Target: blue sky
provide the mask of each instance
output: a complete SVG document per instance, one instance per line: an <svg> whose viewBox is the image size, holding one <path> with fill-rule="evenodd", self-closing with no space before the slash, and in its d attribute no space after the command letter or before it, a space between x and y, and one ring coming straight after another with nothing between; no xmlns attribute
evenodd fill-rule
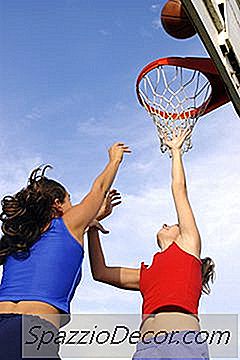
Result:
<svg viewBox="0 0 240 360"><path fill-rule="evenodd" d="M157 251L155 233L163 223L175 223L176 218L170 191L170 162L167 156L160 154L158 141L152 121L138 103L135 92L135 81L143 66L155 59L168 56L207 56L198 36L185 40L178 41L165 34L159 24L159 13L165 1L143 0L117 1L111 0L40 0L12 0L8 2L1 0L0 4L2 17L0 28L1 66L0 70L1 84L0 122L1 142L0 160L2 165L0 184L0 196L14 192L26 184L28 174L36 166L42 163L50 163L55 167L48 175L61 181L72 194L73 201L77 202L89 190L91 183L107 162L107 149L114 141L121 140L131 146L133 152L122 165L115 184L123 196L123 203L105 223L112 231L103 241L108 263L137 267L143 260L150 263L153 254ZM240 168L239 161L240 141L240 122L231 105L227 105L200 120L193 134L193 149L184 158L188 180L189 194L203 240L203 256L208 255L215 259L217 266L217 279L210 297L203 296L200 311L206 313L237 313L239 309L239 227L238 210L240 200L239 189ZM86 250L83 280L76 293L72 306L73 312L124 312L139 313L142 299L138 293L119 290L112 287L94 282L91 278Z"/></svg>

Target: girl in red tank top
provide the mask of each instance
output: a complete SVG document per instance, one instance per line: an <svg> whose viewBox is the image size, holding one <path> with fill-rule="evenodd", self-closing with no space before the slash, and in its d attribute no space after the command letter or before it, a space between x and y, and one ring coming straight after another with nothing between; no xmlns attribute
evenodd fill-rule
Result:
<svg viewBox="0 0 240 360"><path fill-rule="evenodd" d="M209 280L213 280L214 264L210 258L200 259L201 241L199 233L187 194L186 182L183 165L181 149L185 139L190 135L191 129L183 130L179 129L178 133L174 132L172 140L168 140L167 135L163 134L166 145L171 149L172 157L172 191L178 219L178 223L171 226L164 224L157 234L157 241L161 251L156 253L150 266L141 263L140 268L136 269L121 267L112 267L106 266L104 257L99 238L98 231L106 232L97 220L92 223L88 231L90 264L94 279L123 289L140 290L143 299L142 312L143 321L141 328L148 328L148 318L156 315L167 314L170 323L171 313L178 314L185 316L186 324L184 331L180 331L180 335L184 335L188 328L189 321L196 321L200 296L202 292L210 293ZM148 357L171 357L176 358L178 354L182 359L187 346L178 339L182 345L171 349L156 344L145 347L143 342L138 343L134 359ZM103 217L108 216L115 205L119 204L120 194L115 192L113 196L107 197L103 209ZM203 357L208 358L206 342L203 347L192 347L187 357L191 354L192 358ZM152 352L154 347L154 355Z"/></svg>

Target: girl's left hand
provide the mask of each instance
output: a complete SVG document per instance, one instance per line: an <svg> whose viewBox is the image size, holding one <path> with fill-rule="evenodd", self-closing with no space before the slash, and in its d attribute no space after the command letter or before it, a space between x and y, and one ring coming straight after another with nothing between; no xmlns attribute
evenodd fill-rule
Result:
<svg viewBox="0 0 240 360"><path fill-rule="evenodd" d="M96 229L100 231L104 234L108 234L109 232L109 230L105 229L102 224L100 224L97 220L93 220L89 225L88 230L86 231L90 231L91 228Z"/></svg>
<svg viewBox="0 0 240 360"><path fill-rule="evenodd" d="M111 189L105 198L103 203L96 217L96 220L100 221L108 216L112 213L114 207L120 204L121 202L121 196L119 192L115 189Z"/></svg>

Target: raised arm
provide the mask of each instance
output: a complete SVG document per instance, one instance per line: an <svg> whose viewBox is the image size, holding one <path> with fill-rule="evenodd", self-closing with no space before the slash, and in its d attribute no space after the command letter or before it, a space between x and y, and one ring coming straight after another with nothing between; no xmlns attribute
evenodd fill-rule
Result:
<svg viewBox="0 0 240 360"><path fill-rule="evenodd" d="M181 239L185 247L192 251L198 256L200 256L201 246L201 241L199 233L194 216L188 197L187 192L186 180L183 163L182 159L181 148L185 139L190 135L191 131L190 129L183 130L179 128L178 135L175 131L173 134L173 138L170 142L165 135L165 141L171 150L172 156L172 183L171 187L177 213L179 225L180 229Z"/></svg>
<svg viewBox="0 0 240 360"><path fill-rule="evenodd" d="M111 267L107 266L105 260L99 237L99 229L104 233L108 233L96 219L90 225L88 232L88 240L90 263L92 274L94 279L98 281L102 282L124 289L139 290L140 269L127 268L123 267ZM104 201L102 206L97 215L97 219L101 220L112 214L113 208L121 203L121 198L120 194L114 189L109 192Z"/></svg>
<svg viewBox="0 0 240 360"><path fill-rule="evenodd" d="M98 176L94 182L90 191L80 203L74 206L67 211L63 216L64 221L71 232L77 236L78 238L82 237L85 230L91 222L96 216L104 200L104 199L112 184L119 168L121 162L123 158L124 153L131 153L130 149L122 143L119 142L113 145L109 150L109 161L102 173Z"/></svg>
<svg viewBox="0 0 240 360"><path fill-rule="evenodd" d="M97 227L95 223L95 225L90 226L88 233L88 238L89 254L91 270L94 279L98 281L112 285L119 288L131 290L139 290L140 269L136 269L123 267L111 267L107 266L105 260L101 245Z"/></svg>

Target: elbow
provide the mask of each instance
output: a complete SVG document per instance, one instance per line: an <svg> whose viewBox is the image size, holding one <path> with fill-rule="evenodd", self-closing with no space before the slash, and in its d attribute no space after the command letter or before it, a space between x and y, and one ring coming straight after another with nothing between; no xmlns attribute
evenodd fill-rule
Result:
<svg viewBox="0 0 240 360"><path fill-rule="evenodd" d="M92 273L93 279L96 281L100 282L104 282L104 277L102 273Z"/></svg>
<svg viewBox="0 0 240 360"><path fill-rule="evenodd" d="M92 275L94 280L99 282L108 283L110 278L108 270L108 267L104 265L102 268L97 269L97 271L92 271Z"/></svg>
<svg viewBox="0 0 240 360"><path fill-rule="evenodd" d="M92 276L95 281L100 281L101 276L100 275L99 273L94 273L93 271Z"/></svg>

